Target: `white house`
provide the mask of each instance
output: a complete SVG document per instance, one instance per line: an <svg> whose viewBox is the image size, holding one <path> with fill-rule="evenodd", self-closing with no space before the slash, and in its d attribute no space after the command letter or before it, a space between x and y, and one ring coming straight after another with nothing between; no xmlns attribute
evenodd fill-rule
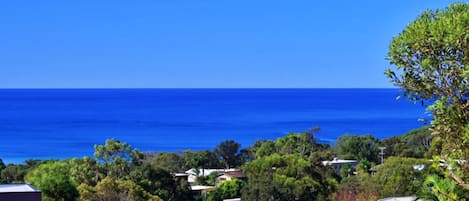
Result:
<svg viewBox="0 0 469 201"><path fill-rule="evenodd" d="M325 166L329 165L338 173L342 167L346 165L351 165L349 166L355 167L357 165L358 161L356 160L344 160L336 158L332 159L334 160L328 161L322 161L323 165Z"/></svg>
<svg viewBox="0 0 469 201"><path fill-rule="evenodd" d="M31 185L29 184L0 184L0 200L11 201L41 201L41 191L38 190Z"/></svg>

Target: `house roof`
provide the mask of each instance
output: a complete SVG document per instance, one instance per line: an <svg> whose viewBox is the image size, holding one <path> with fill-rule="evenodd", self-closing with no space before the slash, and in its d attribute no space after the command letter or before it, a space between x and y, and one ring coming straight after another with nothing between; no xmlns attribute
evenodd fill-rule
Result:
<svg viewBox="0 0 469 201"><path fill-rule="evenodd" d="M246 175L240 171L228 171L230 172L225 172L224 175L234 178L246 178Z"/></svg>
<svg viewBox="0 0 469 201"><path fill-rule="evenodd" d="M356 160L344 160L336 158L332 159L334 160L328 161L322 161L323 165L327 165L342 164L351 164L359 162Z"/></svg>
<svg viewBox="0 0 469 201"><path fill-rule="evenodd" d="M185 173L175 173L174 176L177 177L186 177L190 175L186 173Z"/></svg>
<svg viewBox="0 0 469 201"><path fill-rule="evenodd" d="M32 186L33 185L28 184L0 184L0 193L5 193L22 192L41 192Z"/></svg>
<svg viewBox="0 0 469 201"><path fill-rule="evenodd" d="M414 196L408 196L406 197L394 197L386 198L378 200L379 201L413 201L418 200L416 201L421 201L420 199L416 199L418 198Z"/></svg>
<svg viewBox="0 0 469 201"><path fill-rule="evenodd" d="M214 189L217 187L213 186L208 186L198 185L194 185L196 186L191 186L191 190L195 191L208 190Z"/></svg>

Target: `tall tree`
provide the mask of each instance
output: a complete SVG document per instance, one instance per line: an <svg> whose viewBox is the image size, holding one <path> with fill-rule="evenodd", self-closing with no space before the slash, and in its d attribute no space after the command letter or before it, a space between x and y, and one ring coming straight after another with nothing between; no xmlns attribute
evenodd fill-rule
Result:
<svg viewBox="0 0 469 201"><path fill-rule="evenodd" d="M389 157L384 164L377 167L377 173L372 177L377 185L381 188L379 191L381 197L404 196L408 196L413 195L421 189L425 180L427 175L431 174L437 171L432 167L431 162L426 159L403 158L395 157Z"/></svg>
<svg viewBox="0 0 469 201"><path fill-rule="evenodd" d="M40 165L32 171L28 173L25 180L31 183L42 191L43 200L48 201L72 201L77 199L79 195L76 185L70 178L69 170L70 168L67 162L49 162Z"/></svg>
<svg viewBox="0 0 469 201"><path fill-rule="evenodd" d="M240 144L236 142L233 140L226 140L217 145L214 152L219 156L224 164L226 169L229 169L230 167L234 167L239 164L240 157L239 152Z"/></svg>
<svg viewBox="0 0 469 201"><path fill-rule="evenodd" d="M121 178L130 172L133 167L142 163L143 159L143 153L142 153L136 149L132 149L132 147L127 143L112 139L106 140L105 145L95 145L95 151L94 155L96 159L104 165L105 175L115 178Z"/></svg>
<svg viewBox="0 0 469 201"><path fill-rule="evenodd" d="M371 135L352 135L346 134L336 139L336 150L339 157L344 159L367 160L373 162L378 162L379 144L379 140Z"/></svg>
<svg viewBox="0 0 469 201"><path fill-rule="evenodd" d="M334 187L335 180L332 178L326 178L321 175L317 168L323 168L322 166L318 167L314 165L308 160L298 154L281 155L273 154L273 155L262 157L244 165L243 169L247 176L249 181L242 192L242 200L275 201L288 200L327 200Z"/></svg>
<svg viewBox="0 0 469 201"><path fill-rule="evenodd" d="M440 155L449 163L452 159L467 160L469 155L469 44L469 4L461 3L454 3L445 9L429 10L423 13L412 22L396 37L392 39L388 55L389 60L395 67L387 70L386 74L395 85L403 89L404 95L415 101L419 101L424 104L431 104L428 108L433 114L434 118L431 124L435 134L438 134L442 141L442 149ZM446 169L449 176L464 188L469 189L469 163L453 163L451 168Z"/></svg>
<svg viewBox="0 0 469 201"><path fill-rule="evenodd" d="M286 136L279 138L274 141L267 141L263 142L261 146L257 149L256 154L256 158L267 156L276 153L285 155L290 154L298 154L302 157L306 157L311 155L312 151L313 151L319 147L312 132L313 131L308 131L300 133L291 133Z"/></svg>

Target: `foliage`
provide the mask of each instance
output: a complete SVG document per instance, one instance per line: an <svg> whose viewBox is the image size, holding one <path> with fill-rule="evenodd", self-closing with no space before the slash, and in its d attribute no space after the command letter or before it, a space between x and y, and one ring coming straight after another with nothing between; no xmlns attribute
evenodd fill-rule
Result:
<svg viewBox="0 0 469 201"><path fill-rule="evenodd" d="M111 139L106 141L105 145L94 145L95 151L94 155L98 161L104 164L105 175L115 178L122 178L130 172L133 166L141 164L144 154L135 149L132 149L128 143L122 143L117 140Z"/></svg>
<svg viewBox="0 0 469 201"><path fill-rule="evenodd" d="M142 187L145 191L158 196L164 200L182 201L187 200L191 200L191 193L188 187L184 188L180 188L182 181L178 181L173 179L171 174L168 171L157 166L153 166L149 164L143 164L130 173L130 177L132 181Z"/></svg>
<svg viewBox="0 0 469 201"><path fill-rule="evenodd" d="M240 144L232 140L226 140L217 145L214 152L219 156L223 162L225 166L226 169L229 169L230 167L234 167L238 165L240 160L239 152Z"/></svg>
<svg viewBox="0 0 469 201"><path fill-rule="evenodd" d="M431 124L434 133L439 135L442 143L440 156L447 161L453 159L467 159L469 152L469 76L469 31L469 4L461 3L455 3L442 10L427 10L406 27L404 31L392 40L388 55L390 63L394 65L395 69L387 69L386 74L395 85L403 89L404 95L415 101L432 104L427 108L432 112L434 118ZM452 178L460 185L469 190L469 163L461 163L447 170L447 175Z"/></svg>
<svg viewBox="0 0 469 201"><path fill-rule="evenodd" d="M432 140L434 136L431 134L431 130L427 127L423 127L421 128L412 130L407 133L403 135L391 137L392 138L385 139L381 142L381 146L386 147L385 151L385 155L388 156L409 157L416 158L431 158L431 154Z"/></svg>
<svg viewBox="0 0 469 201"><path fill-rule="evenodd" d="M40 165L32 171L28 173L25 180L31 183L42 191L43 200L48 201L70 201L75 200L79 196L76 188L76 184L70 179L69 168L70 170L68 163L64 162L49 162Z"/></svg>
<svg viewBox="0 0 469 201"><path fill-rule="evenodd" d="M317 144L312 132L308 132L298 133L291 133L284 137L279 138L274 141L267 141L262 144L257 150L256 154L256 158L258 158L271 155L275 153L283 155L292 154L298 154L302 157L310 156L314 149Z"/></svg>
<svg viewBox="0 0 469 201"><path fill-rule="evenodd" d="M248 178L248 182L242 193L242 200L301 200L324 200L330 195L330 186L333 185L333 181L331 181L321 175L313 164L299 154L292 154L284 155L275 154L263 157L246 164L243 169Z"/></svg>
<svg viewBox="0 0 469 201"><path fill-rule="evenodd" d="M428 175L424 183L422 191L419 193L419 197L426 199L424 200L441 201L462 201L466 200L458 196L457 191L458 186L457 185L454 181L447 178L441 178L440 176L436 175Z"/></svg>
<svg viewBox="0 0 469 201"><path fill-rule="evenodd" d="M256 159L256 151L261 147L264 142L267 142L264 140L256 140L253 145L240 150L240 163L242 164L252 161Z"/></svg>
<svg viewBox="0 0 469 201"><path fill-rule="evenodd" d="M372 178L375 182L380 188L380 197L405 196L415 195L415 193L419 191L423 184L427 175L437 172L433 167L431 162L425 159L405 158L393 157L389 157L383 165L377 166L377 173Z"/></svg>
<svg viewBox="0 0 469 201"><path fill-rule="evenodd" d="M175 153L166 153L162 152L157 154L153 157L151 159L149 163L153 166L157 166L161 168L165 169L170 172L174 173L183 171L184 161L183 157Z"/></svg>
<svg viewBox="0 0 469 201"><path fill-rule="evenodd" d="M241 190L245 185L246 183L241 180L236 179L232 180L223 182L218 186L216 190L209 193L206 200L209 201L221 201L225 199L236 198L242 197L241 196Z"/></svg>
<svg viewBox="0 0 469 201"><path fill-rule="evenodd" d="M75 183L80 184L85 184L93 186L97 184L97 183L103 176L102 172L103 172L102 168L100 168L96 160L92 158L88 157L85 157L81 159L75 158L68 160L70 170L69 175L70 173L70 177Z"/></svg>
<svg viewBox="0 0 469 201"><path fill-rule="evenodd" d="M216 154L207 150L194 152L189 150L188 150L186 151L185 151L183 156L184 162L184 169L199 168L219 168L224 166L220 164L220 163Z"/></svg>
<svg viewBox="0 0 469 201"><path fill-rule="evenodd" d="M117 180L110 177L107 177L102 180L94 187L89 186L85 184L81 184L78 188L80 193L80 201L92 201L101 200L105 201L109 200L116 201L163 201L162 199L145 191L142 187L129 180L125 180L119 179Z"/></svg>
<svg viewBox="0 0 469 201"><path fill-rule="evenodd" d="M198 169L194 169L196 170L195 172L197 176L196 175L195 184L198 185L205 185L214 186L216 183L216 179L220 176L218 172L211 172L209 175L205 176L201 176L204 174L200 174L200 170Z"/></svg>
<svg viewBox="0 0 469 201"><path fill-rule="evenodd" d="M24 178L29 171L36 167L40 164L48 161L32 160L27 160L26 159L25 164L9 164L3 168L0 172L0 183L24 183Z"/></svg>
<svg viewBox="0 0 469 201"><path fill-rule="evenodd" d="M8 164L1 172L0 179L1 177L0 181L3 183L20 183L24 182L24 178L27 172L27 170L25 166L24 165L20 165Z"/></svg>
<svg viewBox="0 0 469 201"><path fill-rule="evenodd" d="M337 190L334 194L332 200L337 201L374 201L378 200L380 188L378 186L372 178L372 176L368 174L359 174L356 176L348 177L343 179L339 185Z"/></svg>
<svg viewBox="0 0 469 201"><path fill-rule="evenodd" d="M343 159L366 160L377 163L379 154L379 140L371 135L352 135L346 134L336 139L336 151L339 158Z"/></svg>
<svg viewBox="0 0 469 201"><path fill-rule="evenodd" d="M6 167L2 159L0 159L0 172Z"/></svg>
<svg viewBox="0 0 469 201"><path fill-rule="evenodd" d="M367 160L363 160L359 161L359 162L356 167L357 174L366 174L370 171L369 170L372 166L371 162L370 162Z"/></svg>

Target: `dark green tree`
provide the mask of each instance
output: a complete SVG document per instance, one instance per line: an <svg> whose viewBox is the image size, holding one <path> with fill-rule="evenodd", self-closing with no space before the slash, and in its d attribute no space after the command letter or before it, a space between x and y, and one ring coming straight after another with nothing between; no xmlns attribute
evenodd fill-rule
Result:
<svg viewBox="0 0 469 201"><path fill-rule="evenodd" d="M137 167L130 175L131 180L135 183L142 187L145 191L150 193L156 195L164 200L171 200L178 201L191 200L192 196L189 188L179 188L179 183L180 181L173 179L172 175L166 170L157 166L153 166L149 164L144 164Z"/></svg>
<svg viewBox="0 0 469 201"><path fill-rule="evenodd" d="M344 159L366 160L377 163L379 155L379 140L371 135L352 135L346 134L336 139L336 151L339 158Z"/></svg>
<svg viewBox="0 0 469 201"><path fill-rule="evenodd" d="M24 182L24 178L28 170L25 165L21 164L8 164L1 172L0 179L2 183L22 183Z"/></svg>
<svg viewBox="0 0 469 201"><path fill-rule="evenodd" d="M175 153L169 153L163 152L157 154L149 160L152 166L157 166L166 170L172 173L182 172L186 170L183 169L184 165L184 159L182 156Z"/></svg>
<svg viewBox="0 0 469 201"><path fill-rule="evenodd" d="M0 159L0 173L1 171L2 170L6 167L2 159Z"/></svg>
<svg viewBox="0 0 469 201"><path fill-rule="evenodd" d="M240 160L239 149L241 145L233 140L226 140L217 145L214 151L221 159L226 169L229 169L230 167L234 167L238 165Z"/></svg>

